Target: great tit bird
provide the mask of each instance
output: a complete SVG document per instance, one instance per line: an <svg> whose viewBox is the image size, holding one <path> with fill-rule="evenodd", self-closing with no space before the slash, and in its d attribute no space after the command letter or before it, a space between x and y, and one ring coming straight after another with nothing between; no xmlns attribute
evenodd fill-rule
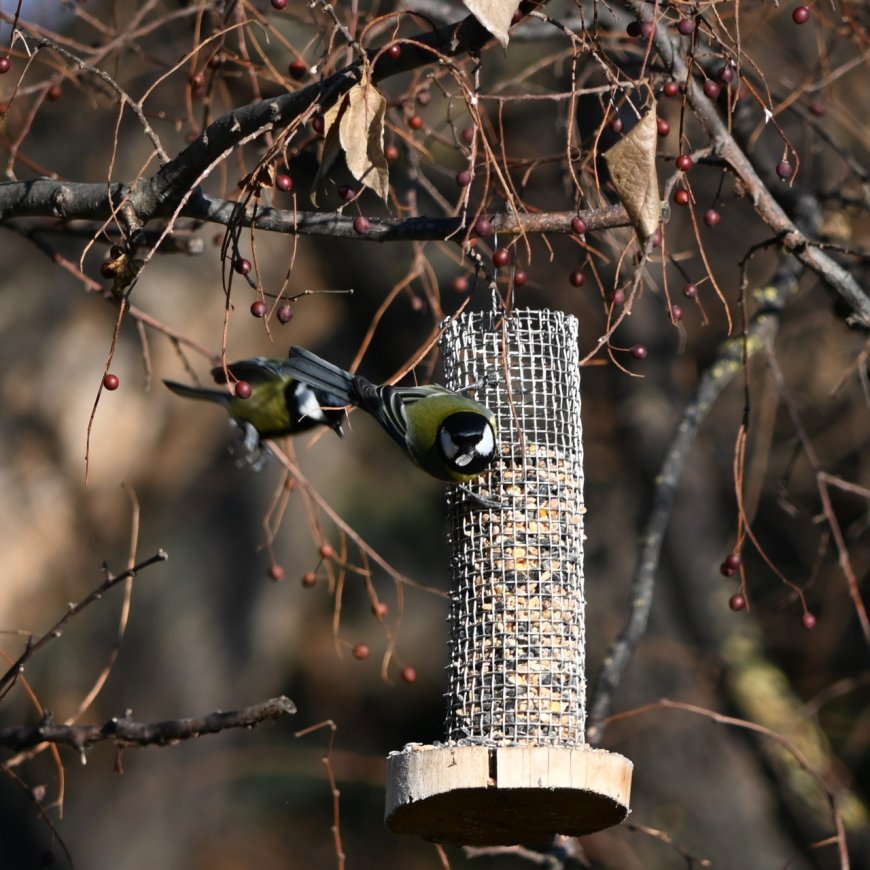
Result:
<svg viewBox="0 0 870 870"><path fill-rule="evenodd" d="M469 480L481 473L491 464L497 453L495 416L489 409L477 402L438 385L413 387L377 386L361 376L351 374L300 347L292 347L285 369L292 377L314 389L340 398L342 404L354 405L370 413L419 467L440 480L461 483Z"/></svg>
<svg viewBox="0 0 870 870"><path fill-rule="evenodd" d="M251 396L244 399L224 391L186 385L168 380L163 381L170 390L184 397L217 402L225 407L233 421L241 425L245 433L245 446L251 454L260 446L260 441L303 432L320 425L330 426L341 437L345 402L343 396L335 396L294 379L285 360L258 357L229 364L226 371L220 366L213 368L211 373L216 383L223 384L227 382L227 371L233 379L248 382L252 388Z"/></svg>

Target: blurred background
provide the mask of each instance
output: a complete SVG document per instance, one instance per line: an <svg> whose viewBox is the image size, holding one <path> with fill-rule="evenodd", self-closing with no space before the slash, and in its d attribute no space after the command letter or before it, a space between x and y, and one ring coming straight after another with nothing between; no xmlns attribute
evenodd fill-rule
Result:
<svg viewBox="0 0 870 870"><path fill-rule="evenodd" d="M286 693L299 708L295 717L163 748L39 753L0 776L0 866L64 866L63 852L33 803L36 795L79 868L315 868L336 866L332 797L323 761L330 731L296 732L330 720L336 727L330 761L340 792L340 843L351 867L529 866L517 855L471 856L387 833L383 825L385 755L405 744L443 739L448 588L443 486L412 467L373 421L355 413L346 438L302 435L291 445L301 470L334 511L415 587L374 568L372 582L389 613L379 621L360 575L348 572L337 612L334 562L322 564L320 544L343 547L335 525L294 490L269 553L264 522L285 478L274 460L260 473L236 467L227 449L234 436L222 408L172 396L159 380L208 381L212 361L157 329L124 322L111 367L121 388L99 395L85 466L88 426L112 341L117 305L94 285L108 246L101 238L76 269L92 227L73 232L11 216L0 239L4 267L0 311L0 539L2 648L9 661L104 579L127 568L133 537L139 561L163 547L170 558L136 577L125 635L105 686L80 721L99 723L128 711L141 722L230 710ZM808 732L831 792L841 795L856 866L870 866L863 844L869 732L867 650L806 455L763 353L756 356L710 409L687 461L664 550L649 631L617 694L616 710L626 712L666 697L754 722L781 711L776 730L793 740ZM692 170L693 210L675 205L638 300L610 342L582 368L587 520L588 669L590 684L627 615L639 541L667 445L700 377L727 338L725 310L708 276L714 275L740 332L740 260L769 234L731 176L712 160ZM612 722L604 745L633 759L632 824L583 839L588 867L685 868L684 852L720 867L838 867L835 848L811 846L833 834L824 794L772 751L775 741L684 712L656 709ZM318 291L295 302L290 324L250 316L256 291L235 275L227 321L227 357L282 356L297 343L347 367L380 317L358 370L375 382L392 376L460 304L489 308L490 290L454 244L257 235L254 241L259 285L276 293L293 261L288 294ZM856 43L835 44L833 15L797 29L788 9L752 11L742 30L748 80L795 104L776 121L801 158L797 183L818 197L822 237L866 251L869 225L860 210L868 134L854 122L867 111L866 64L815 87L820 68L846 69ZM554 27L483 55L481 94L518 99L481 99L489 140L510 155L510 173L528 210L568 211L613 200L592 183L591 143L617 116L602 96L532 100L528 96L571 92L572 46ZM804 275L784 312L773 352L821 468L854 486L830 495L857 579L864 584L870 563L867 341L814 276ZM29 69L4 117L2 139L16 179L51 173L62 179L99 182L107 177L118 110L112 99L47 52ZM428 68L387 80L391 204L364 191L344 214L451 214L463 194L453 178L469 161L461 132L472 123L451 79ZM497 286L519 306L560 308L579 317L582 357L606 330L612 294L632 278L629 229L531 238L512 249L529 282L517 287L505 269ZM161 28L133 32L140 52L117 51L101 61L137 96L215 27L210 3L176 18L173 4L89 4L27 11L79 47L115 32L132 16ZM220 255L223 228L186 223L178 229L203 241L201 254L158 254L134 290L133 304L166 328L219 356L226 310ZM147 108L172 154L208 119L252 99L250 69L265 95L293 86L234 36L225 37L222 67L188 61L164 82ZM117 588L72 621L26 668L27 685L58 722L74 714L110 659L121 616L123 589ZM281 73L294 56L318 63L329 31L322 13L259 4L217 10L266 22L273 39L259 47ZM750 423L744 495L762 551L744 549L749 612L728 609L740 577L723 578L718 567L734 546L738 515L732 466L748 390ZM289 161L295 196L268 190L278 206L306 210L317 165L316 138L301 133ZM672 126L660 143L660 179L673 174L680 118L693 148L708 142L677 98L661 97L658 111ZM767 175L781 158L783 138L754 105L746 147ZM635 76L644 54L618 18L601 22L601 49ZM124 119L110 177L135 178L149 152L135 122ZM253 147L207 179L208 192L229 196L262 152ZM38 720L34 699L20 685L3 697L0 725ZM781 253L773 244L750 259L747 295L771 278ZM319 209L336 209L353 178L339 165L327 184ZM565 162L566 132L575 124L576 170L588 185L581 204ZM199 103L187 77L202 67L221 77ZM803 590L817 627L805 631L798 596L766 562ZM588 56L576 85L593 89L605 82ZM8 100L25 64L18 53L4 89ZM494 185L482 207L493 214L506 206ZM573 20L577 8L553 3L547 13ZM699 221L714 206L723 219L714 229ZM335 49L325 66L330 73L349 57ZM379 45L394 37L393 22L374 32ZM251 236L243 232L238 252L252 257ZM470 192L472 210L484 199L478 180ZM420 20L406 19L399 33L418 33ZM666 296L685 310L675 325ZM484 257L503 240L481 239ZM416 114L425 120L418 132L404 122ZM735 28L731 3L721 27ZM672 846L641 828L667 833ZM697 301L681 292L694 281Z"/></svg>

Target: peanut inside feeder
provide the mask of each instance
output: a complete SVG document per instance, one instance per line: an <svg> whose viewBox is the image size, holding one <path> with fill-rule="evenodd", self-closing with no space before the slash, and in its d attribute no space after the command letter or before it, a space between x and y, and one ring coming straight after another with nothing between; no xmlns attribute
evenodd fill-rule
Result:
<svg viewBox="0 0 870 870"><path fill-rule="evenodd" d="M552 311L520 310L507 315L486 312L467 315L445 323L441 342L446 386L457 391L476 386L473 395L497 414L500 454L487 473L448 493L451 586L449 684L447 696L446 744L429 747L413 744L390 757L386 821L391 830L455 844L503 845L544 840L554 834L581 835L618 823L627 816L632 764L626 758L585 745L585 637L583 571L583 459L576 318Z"/></svg>

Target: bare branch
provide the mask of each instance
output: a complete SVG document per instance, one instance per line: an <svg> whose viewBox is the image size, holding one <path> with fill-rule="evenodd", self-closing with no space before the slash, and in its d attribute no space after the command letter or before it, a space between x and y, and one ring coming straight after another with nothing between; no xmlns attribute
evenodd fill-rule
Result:
<svg viewBox="0 0 870 870"><path fill-rule="evenodd" d="M25 663L51 641L59 638L65 625L73 618L92 603L101 599L104 593L125 580L136 576L139 572L152 565L166 560L169 554L159 549L157 553L126 571L116 576L109 574L104 582L78 603L71 604L66 613L42 636L38 640L29 642L24 651L15 662L0 679L0 699L4 696L19 674L23 671Z"/></svg>
<svg viewBox="0 0 870 870"><path fill-rule="evenodd" d="M100 741L110 740L119 745L151 746L166 746L185 740L234 728L252 728L264 722L297 713L295 704L284 695L258 704L231 711L218 711L197 717L148 723L136 722L127 715L109 720L101 725L69 725L55 723L47 719L38 724L0 728L0 746L13 750L20 750L46 743L64 744L83 752Z"/></svg>

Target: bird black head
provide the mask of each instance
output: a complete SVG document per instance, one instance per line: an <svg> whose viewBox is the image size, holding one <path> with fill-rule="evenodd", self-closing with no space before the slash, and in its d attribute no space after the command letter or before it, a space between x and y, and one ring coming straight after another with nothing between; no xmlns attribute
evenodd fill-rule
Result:
<svg viewBox="0 0 870 870"><path fill-rule="evenodd" d="M482 414L469 411L459 411L446 416L439 429L437 441L439 450L448 466L461 475L475 475L486 469L496 455L495 435L490 421Z"/></svg>

